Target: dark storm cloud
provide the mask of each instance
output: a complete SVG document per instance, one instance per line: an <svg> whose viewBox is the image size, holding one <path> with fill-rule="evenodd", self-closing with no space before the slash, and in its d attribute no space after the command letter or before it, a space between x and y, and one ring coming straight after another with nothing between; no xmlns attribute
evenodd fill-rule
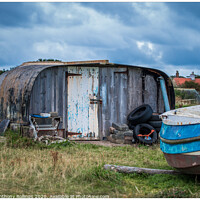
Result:
<svg viewBox="0 0 200 200"><path fill-rule="evenodd" d="M31 27L36 25L39 26L39 25L50 26L55 27L53 26L70 25L80 25L79 21L82 21L80 20L67 20L63 21L61 18L60 21L55 21L55 12L56 8L60 9L64 5L66 8L65 12L66 16L69 11L68 9L71 9L70 6L73 3L51 3L53 9L45 13L45 9L40 6L40 4L36 3L27 3L29 2L24 3L20 3L20 2L16 3L4 2L0 2L0 26L9 27L13 28L16 27Z"/></svg>
<svg viewBox="0 0 200 200"><path fill-rule="evenodd" d="M191 50L187 49L183 49L179 48L180 49L173 48L173 50L170 49L172 48L166 48L164 54L163 58L163 62L170 64L177 65L191 65L191 62L193 65L198 64L200 69L200 56L199 58L200 47L197 47Z"/></svg>
<svg viewBox="0 0 200 200"><path fill-rule="evenodd" d="M103 59L108 59L112 62L145 66L153 66L162 69L161 66L165 66L163 69L167 69L168 65L173 72L181 65L185 72L194 66L198 66L200 62L198 53L200 49L200 3L138 3L134 2L124 3L102 3L98 2L80 3L27 3L4 3L0 2L0 66L11 65L16 65L28 60L36 60L39 58L52 58L69 61L74 60Z"/></svg>
<svg viewBox="0 0 200 200"><path fill-rule="evenodd" d="M185 16L186 15L191 17L192 16L199 18L200 18L200 2L184 2L180 3L175 2L171 3L166 3L167 6L171 9L183 16Z"/></svg>
<svg viewBox="0 0 200 200"><path fill-rule="evenodd" d="M40 8L36 5L38 4L30 3L14 3L6 2L8 3L2 2L0 2L0 26L11 27L25 27L34 25L31 23L38 23L40 22L40 18L38 17L40 12Z"/></svg>
<svg viewBox="0 0 200 200"><path fill-rule="evenodd" d="M174 22L177 26L182 28L185 27L189 27L196 30L200 30L200 22L199 24L200 16L200 2L186 2L178 3L175 2L171 3L165 3L172 12L176 13L176 15L174 18Z"/></svg>

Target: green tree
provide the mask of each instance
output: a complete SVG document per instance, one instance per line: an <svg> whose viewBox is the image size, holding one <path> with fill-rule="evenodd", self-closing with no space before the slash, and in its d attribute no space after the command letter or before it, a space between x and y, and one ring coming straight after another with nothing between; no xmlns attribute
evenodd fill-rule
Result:
<svg viewBox="0 0 200 200"><path fill-rule="evenodd" d="M199 84L192 81L184 81L186 82L182 84L181 87L184 88L195 88L199 93L200 89L200 85Z"/></svg>

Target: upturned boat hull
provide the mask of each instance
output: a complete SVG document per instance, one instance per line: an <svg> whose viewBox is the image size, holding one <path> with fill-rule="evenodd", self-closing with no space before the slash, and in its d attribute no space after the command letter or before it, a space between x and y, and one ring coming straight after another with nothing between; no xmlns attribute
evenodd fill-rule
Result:
<svg viewBox="0 0 200 200"><path fill-rule="evenodd" d="M160 147L163 152L166 159L169 165L184 173L189 174L200 174L200 106L194 106L188 108L173 110L175 111L169 111L161 115L163 122L160 133Z"/></svg>
<svg viewBox="0 0 200 200"><path fill-rule="evenodd" d="M164 153L164 155L167 161L170 166L175 168L180 171L187 174L200 174L200 155L184 154L170 154Z"/></svg>

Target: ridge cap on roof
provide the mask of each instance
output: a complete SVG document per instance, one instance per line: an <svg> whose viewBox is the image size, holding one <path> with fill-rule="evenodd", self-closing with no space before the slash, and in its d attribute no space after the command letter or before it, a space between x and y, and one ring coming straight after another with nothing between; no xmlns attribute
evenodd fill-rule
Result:
<svg viewBox="0 0 200 200"><path fill-rule="evenodd" d="M109 64L109 60L90 60L86 61L71 61L67 62L59 61L30 61L22 63L20 66L35 65L69 65L84 64Z"/></svg>

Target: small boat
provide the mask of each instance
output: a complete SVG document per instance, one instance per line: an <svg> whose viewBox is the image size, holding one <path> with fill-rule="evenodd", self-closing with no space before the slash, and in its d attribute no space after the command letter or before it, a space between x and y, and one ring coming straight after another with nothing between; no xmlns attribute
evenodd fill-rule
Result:
<svg viewBox="0 0 200 200"><path fill-rule="evenodd" d="M168 111L162 114L161 117L163 123L160 132L160 147L169 165L175 168L183 173L190 174L200 174L200 105L194 106Z"/></svg>

